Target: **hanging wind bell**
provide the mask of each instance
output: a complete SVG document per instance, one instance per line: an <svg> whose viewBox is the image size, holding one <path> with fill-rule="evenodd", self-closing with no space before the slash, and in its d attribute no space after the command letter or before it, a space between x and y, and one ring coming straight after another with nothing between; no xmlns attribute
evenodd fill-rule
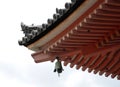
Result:
<svg viewBox="0 0 120 87"><path fill-rule="evenodd" d="M61 72L62 74L63 69L62 64L58 56L57 58L56 56L57 62L55 63L55 67L54 72L56 72L57 70L58 75L59 77Z"/></svg>

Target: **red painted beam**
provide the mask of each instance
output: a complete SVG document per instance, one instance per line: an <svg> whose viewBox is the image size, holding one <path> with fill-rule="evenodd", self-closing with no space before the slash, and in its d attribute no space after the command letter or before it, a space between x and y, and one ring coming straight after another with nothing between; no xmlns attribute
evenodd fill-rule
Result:
<svg viewBox="0 0 120 87"><path fill-rule="evenodd" d="M88 62L85 64L84 63L83 70L85 70L92 65L94 60L96 59L94 58L98 59L97 58L96 54L95 56L90 57Z"/></svg>
<svg viewBox="0 0 120 87"><path fill-rule="evenodd" d="M73 61L72 59L70 66L71 68L80 61L83 57L83 55L82 54L78 54L74 59Z"/></svg>
<svg viewBox="0 0 120 87"><path fill-rule="evenodd" d="M56 55L46 54L42 52L36 52L38 53L34 53L31 55L36 63L42 62L51 61L56 57L54 56Z"/></svg>

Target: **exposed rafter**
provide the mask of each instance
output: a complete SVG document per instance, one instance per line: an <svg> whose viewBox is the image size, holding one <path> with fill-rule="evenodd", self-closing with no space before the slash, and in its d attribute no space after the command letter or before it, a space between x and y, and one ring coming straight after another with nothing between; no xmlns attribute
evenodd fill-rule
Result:
<svg viewBox="0 0 120 87"><path fill-rule="evenodd" d="M25 33L26 31L25 37L23 37L21 44L26 46L30 49L35 51L37 52L31 55L34 59L36 63L48 61L54 61L55 57L58 56L60 57L61 61L64 61L64 65L67 66L69 62L70 64L71 69L72 67L76 66L76 70L82 68L83 71L88 70L88 72L92 72L95 74L103 75L103 73L106 77L110 76L113 78L117 77L118 80L120 80L120 0L82 0L79 2L80 0L75 0L75 2L70 3L66 3L65 6L66 9L56 9L56 14L53 15L53 19L48 19L48 24L43 24L40 26L26 26L22 24L22 28ZM29 33L28 31L29 28Z"/></svg>

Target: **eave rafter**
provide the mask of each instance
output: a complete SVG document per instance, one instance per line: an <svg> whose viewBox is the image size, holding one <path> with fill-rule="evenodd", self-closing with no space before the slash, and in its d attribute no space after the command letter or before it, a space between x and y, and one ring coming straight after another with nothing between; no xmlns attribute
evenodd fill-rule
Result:
<svg viewBox="0 0 120 87"><path fill-rule="evenodd" d="M58 56L60 57L61 61L64 61L64 65L67 66L69 62L70 64L71 69L72 67L76 66L76 70L77 69L83 68L82 69L84 72L87 68L89 73L90 72L94 71L92 72L95 74L99 73L99 75L103 75L104 74L107 78L110 74L112 78L118 77L117 78L119 81L120 79L120 33L120 1L118 0L99 0L82 15L70 25L69 26L65 28L66 29L48 42L41 46L41 51L37 53L32 54L33 57L36 63L47 61L54 61L55 57Z"/></svg>
<svg viewBox="0 0 120 87"><path fill-rule="evenodd" d="M98 71L101 76L102 74L106 73L105 76L109 76L111 73L111 77L113 78L118 74L120 74L118 71L119 71L120 67L120 56L119 58L120 50L120 45L115 45L117 46L110 46L102 48L98 50L96 49L92 50L92 51L88 49L86 50L84 50L85 48L84 49L71 51L51 53L36 53L31 55L34 57L34 58L36 62L41 62L54 60L56 56L59 56L64 63L65 67L69 62L71 69L75 64L76 66L76 67L78 70L81 66L83 71L87 69L88 67L89 71L88 69L89 72L94 71L94 74L98 73ZM41 58L42 56L42 60Z"/></svg>

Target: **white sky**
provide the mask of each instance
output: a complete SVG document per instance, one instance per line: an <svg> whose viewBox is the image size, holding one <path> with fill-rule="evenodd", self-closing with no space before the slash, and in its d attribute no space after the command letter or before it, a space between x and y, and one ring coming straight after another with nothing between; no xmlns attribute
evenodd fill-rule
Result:
<svg viewBox="0 0 120 87"><path fill-rule="evenodd" d="M47 62L36 64L32 58L31 55L33 52L22 46L18 46L18 40L22 38L23 35L21 31L20 23L23 22L26 24L30 25L33 23L39 25L46 22L48 18L52 18L52 16L55 12L55 8L64 8L64 4L69 1L71 0L0 0L0 32L0 41L1 39L0 48L0 87L49 87L98 87L120 87L120 83L118 80L109 78L102 76L91 74L86 71L86 72L80 71L82 70L77 70L74 68L69 68L69 64L67 67L64 67L64 71L61 76L60 79L57 75L57 73L53 73L54 65L54 63L48 62Z"/></svg>

